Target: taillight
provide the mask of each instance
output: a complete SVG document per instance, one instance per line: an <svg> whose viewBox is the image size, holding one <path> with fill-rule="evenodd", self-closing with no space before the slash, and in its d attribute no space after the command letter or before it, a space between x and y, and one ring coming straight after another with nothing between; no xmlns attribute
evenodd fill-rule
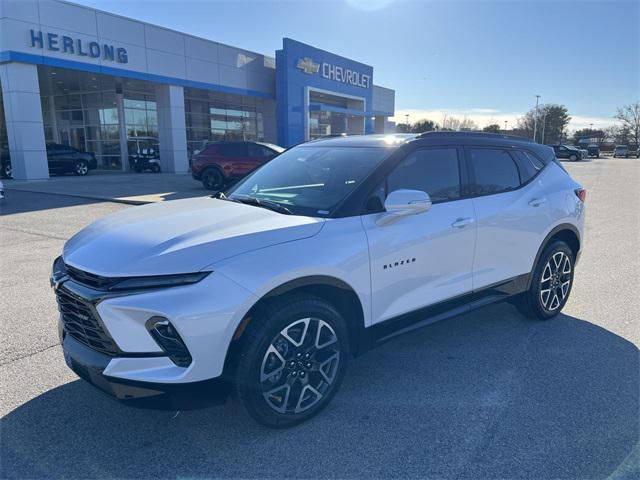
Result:
<svg viewBox="0 0 640 480"><path fill-rule="evenodd" d="M586 195L587 193L586 189L580 188L574 190L575 193L582 203L585 203L586 199Z"/></svg>

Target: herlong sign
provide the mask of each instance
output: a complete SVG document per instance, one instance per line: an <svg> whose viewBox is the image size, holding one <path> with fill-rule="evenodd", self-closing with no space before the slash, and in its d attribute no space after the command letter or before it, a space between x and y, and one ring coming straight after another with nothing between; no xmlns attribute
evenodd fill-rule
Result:
<svg viewBox="0 0 640 480"><path fill-rule="evenodd" d="M31 30L30 31L30 46L36 48L65 53L82 57L98 58L119 63L128 63L127 49L107 44L101 44L94 41L86 42L81 39L53 33Z"/></svg>

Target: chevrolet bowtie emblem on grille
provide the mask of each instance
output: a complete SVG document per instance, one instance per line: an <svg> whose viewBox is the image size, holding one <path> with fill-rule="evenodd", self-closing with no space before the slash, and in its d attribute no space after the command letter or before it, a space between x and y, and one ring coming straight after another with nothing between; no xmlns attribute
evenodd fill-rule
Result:
<svg viewBox="0 0 640 480"><path fill-rule="evenodd" d="M63 274L64 275L59 275L53 274L50 278L50 284L54 291L57 291L59 287L62 283L68 279L68 276Z"/></svg>
<svg viewBox="0 0 640 480"><path fill-rule="evenodd" d="M311 58L306 57L304 58L300 58L297 63L297 68L302 70L305 74L313 74L318 73L320 68L320 64L314 62Z"/></svg>

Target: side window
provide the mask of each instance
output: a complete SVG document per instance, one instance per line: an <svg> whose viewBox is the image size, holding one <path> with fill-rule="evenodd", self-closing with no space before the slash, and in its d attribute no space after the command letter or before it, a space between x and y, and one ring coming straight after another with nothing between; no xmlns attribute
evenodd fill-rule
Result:
<svg viewBox="0 0 640 480"><path fill-rule="evenodd" d="M535 177L544 166L544 165L536 156L529 152L522 150L515 150L516 160L517 158L522 183L528 182L531 178Z"/></svg>
<svg viewBox="0 0 640 480"><path fill-rule="evenodd" d="M416 151L407 156L394 170L388 177L386 183L386 194L399 189L408 189L419 190L427 192L431 198L432 202L439 202L458 199L461 195L460 178L457 149L453 148L440 148L436 149L425 149Z"/></svg>
<svg viewBox="0 0 640 480"><path fill-rule="evenodd" d="M473 179L472 194L477 195L493 194L516 189L520 186L520 179L517 167L509 153L505 150L479 148L475 149L469 149L471 168L471 178Z"/></svg>
<svg viewBox="0 0 640 480"><path fill-rule="evenodd" d="M248 144L248 156L253 157L263 158L270 157L276 155L271 150L261 145L255 144Z"/></svg>
<svg viewBox="0 0 640 480"><path fill-rule="evenodd" d="M243 143L227 143L225 144L221 144L218 148L219 153L224 156L231 157L240 157L247 156L247 145Z"/></svg>

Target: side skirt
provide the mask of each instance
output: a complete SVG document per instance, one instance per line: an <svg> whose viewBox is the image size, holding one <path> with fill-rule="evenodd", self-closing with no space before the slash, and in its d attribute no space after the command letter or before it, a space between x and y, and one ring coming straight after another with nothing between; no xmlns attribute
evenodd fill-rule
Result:
<svg viewBox="0 0 640 480"><path fill-rule="evenodd" d="M374 325L366 329L369 349L395 337L429 325L488 305L506 300L527 290L531 274L524 274L502 282L488 286L476 291L395 317Z"/></svg>

